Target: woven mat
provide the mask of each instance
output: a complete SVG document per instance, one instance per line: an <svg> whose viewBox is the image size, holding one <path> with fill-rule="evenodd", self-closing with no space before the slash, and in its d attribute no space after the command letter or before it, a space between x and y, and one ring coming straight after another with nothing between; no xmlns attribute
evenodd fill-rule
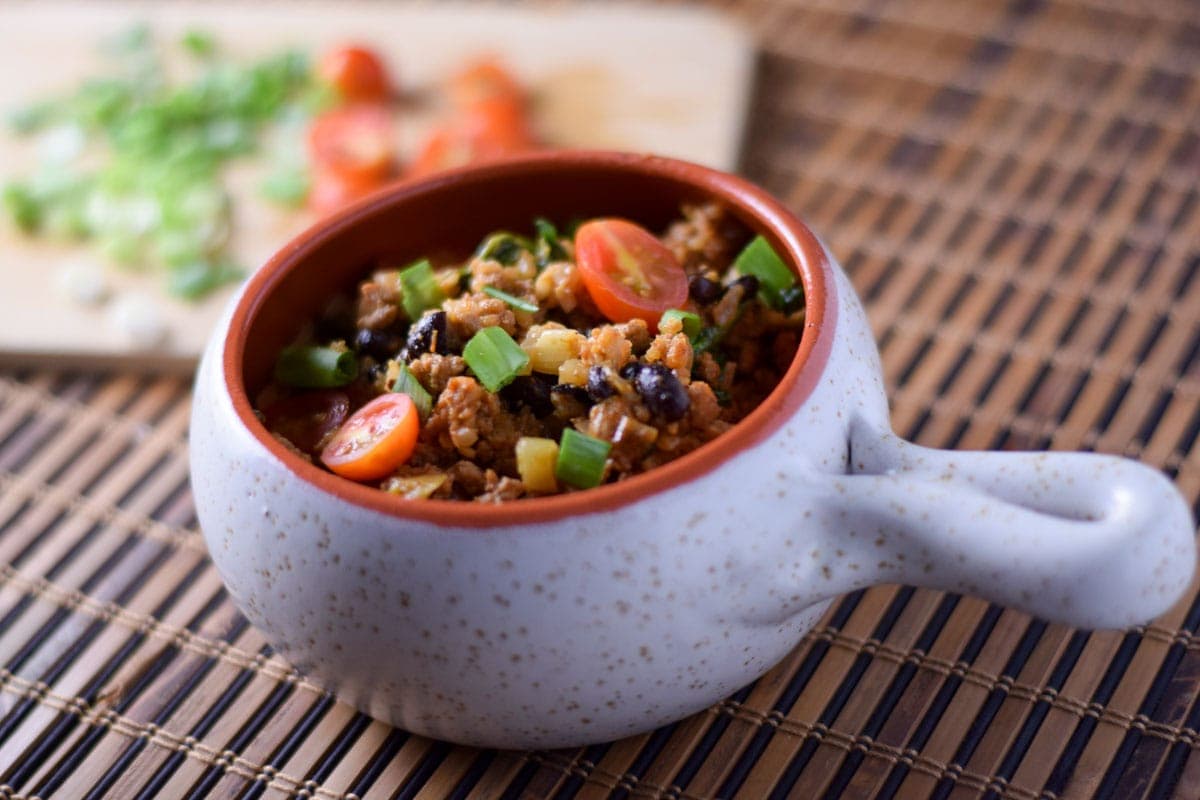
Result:
<svg viewBox="0 0 1200 800"><path fill-rule="evenodd" d="M186 468L187 383L171 379L24 372L0 377L0 797L599 797L1085 797L1200 797L1200 606L1194 593L1152 625L1123 633L1087 633L1047 624L978 600L901 587L878 587L840 599L820 626L767 676L706 712L643 737L572 751L509 754L455 747L392 730L318 692L272 653L225 596L196 530ZM743 170L806 216L833 246L865 300L882 352L898 432L925 445L950 448L1092 449L1133 456L1166 470L1194 504L1200 493L1200 79L1200 10L1183 0L1131 7L1118 0L962 4L953 0L780 0L728 6L763 38L764 54Z"/></svg>

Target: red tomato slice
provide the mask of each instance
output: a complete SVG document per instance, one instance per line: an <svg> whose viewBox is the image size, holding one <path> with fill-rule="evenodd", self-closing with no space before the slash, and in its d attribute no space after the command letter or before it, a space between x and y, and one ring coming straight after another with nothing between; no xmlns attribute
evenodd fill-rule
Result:
<svg viewBox="0 0 1200 800"><path fill-rule="evenodd" d="M336 89L343 99L350 102L383 102L393 93L386 68L378 55L370 49L357 46L342 46L327 52L318 64L317 75L320 80Z"/></svg>
<svg viewBox="0 0 1200 800"><path fill-rule="evenodd" d="M413 454L419 434L419 418L417 409L408 395L401 393L387 393L369 402L353 414L330 439L320 454L321 461L336 474L357 481L377 480L389 475Z"/></svg>
<svg viewBox="0 0 1200 800"><path fill-rule="evenodd" d="M358 105L337 109L323 113L314 120L310 129L308 141L311 158L316 169L333 174L348 182L358 184L379 183L391 176L395 169L395 135L391 117L382 107Z"/></svg>
<svg viewBox="0 0 1200 800"><path fill-rule="evenodd" d="M363 197L384 185L386 180L370 180L348 179L328 171L315 171L312 177L312 184L307 200L309 208L320 216L329 214Z"/></svg>
<svg viewBox="0 0 1200 800"><path fill-rule="evenodd" d="M688 295L688 283L686 273L673 254L660 240L647 230L627 220L610 218L590 221L580 226L575 235L576 259L583 282L596 306L612 322L624 322L636 317L645 320L653 329L664 310L683 307Z"/></svg>
<svg viewBox="0 0 1200 800"><path fill-rule="evenodd" d="M284 437L298 449L309 454L316 453L325 439L342 425L349 413L350 403L346 393L334 390L308 391L294 396L280 398L263 409L266 425L269 430Z"/></svg>
<svg viewBox="0 0 1200 800"><path fill-rule="evenodd" d="M537 145L524 114L509 103L489 102L480 104L464 112L454 123L434 129L427 138L408 168L409 176L425 175L454 167L489 161L534 149Z"/></svg>

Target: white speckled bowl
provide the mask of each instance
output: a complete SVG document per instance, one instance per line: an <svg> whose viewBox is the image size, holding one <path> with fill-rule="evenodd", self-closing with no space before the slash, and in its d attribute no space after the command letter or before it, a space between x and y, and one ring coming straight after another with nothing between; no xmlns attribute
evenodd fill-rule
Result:
<svg viewBox="0 0 1200 800"><path fill-rule="evenodd" d="M1195 563L1192 519L1180 495L1161 474L1131 461L1093 454L940 452L905 444L891 433L876 350L852 286L814 234L765 193L735 177L660 158L594 153L559 153L455 173L389 190L317 226L287 246L252 278L207 349L197 377L191 433L192 477L199 516L214 561L240 607L287 659L345 699L380 719L419 733L463 743L513 748L566 746L612 739L656 727L706 707L759 676L792 649L837 594L881 582L907 583L979 595L1049 619L1082 626L1117 627L1146 621L1168 608L1187 586ZM331 292L353 283L377 257L467 248L490 229L526 226L531 217L618 214L658 227L677 213L680 200L719 199L791 261L807 289L807 327L795 361L774 393L733 431L693 453L645 475L585 492L502 505L404 500L338 478L292 455L255 419L249 400L267 378L275 354Z"/></svg>

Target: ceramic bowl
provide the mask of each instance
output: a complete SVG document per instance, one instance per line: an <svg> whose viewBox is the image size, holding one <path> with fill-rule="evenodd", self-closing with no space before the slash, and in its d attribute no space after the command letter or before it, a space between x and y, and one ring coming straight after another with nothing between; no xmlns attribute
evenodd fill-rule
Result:
<svg viewBox="0 0 1200 800"><path fill-rule="evenodd" d="M1052 620L1086 627L1118 627L1146 621L1167 609L1187 587L1195 562L1192 517L1177 490L1160 473L1131 461L1088 454L943 452L910 445L891 434L877 353L860 303L829 251L804 224L765 192L736 177L668 159L618 154L564 152L461 171L390 189L312 228L285 247L249 281L207 348L198 373L191 431L192 477L199 518L215 564L240 608L286 659L343 699L383 720L414 732L462 743L509 748L556 747L603 741L642 732L705 708L761 675L794 647L838 594L877 583L904 583L973 594ZM468 249L491 229L526 227L533 217L620 215L657 229L677 215L681 202L716 198L752 230L765 236L795 269L807 293L807 324L794 362L774 392L731 432L672 463L619 483L582 492L499 505L405 500L338 478L296 457L267 433L249 402L268 379L275 355L332 294L353 284L376 259Z"/></svg>

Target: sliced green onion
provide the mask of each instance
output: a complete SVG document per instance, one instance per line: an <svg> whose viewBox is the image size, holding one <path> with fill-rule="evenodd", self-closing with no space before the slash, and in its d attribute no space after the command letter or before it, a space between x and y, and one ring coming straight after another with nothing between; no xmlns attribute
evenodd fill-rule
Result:
<svg viewBox="0 0 1200 800"><path fill-rule="evenodd" d="M6 210L21 231L28 234L36 232L40 228L43 217L43 208L35 194L26 184L13 183L5 186L0 197Z"/></svg>
<svg viewBox="0 0 1200 800"><path fill-rule="evenodd" d="M399 280L402 290L402 304L410 320L418 320L425 309L440 307L446 298L437 280L430 262L425 258L399 271Z"/></svg>
<svg viewBox="0 0 1200 800"><path fill-rule="evenodd" d="M181 46L195 56L201 58L211 57L216 51L216 42L212 34L206 31L193 29L186 32L181 39Z"/></svg>
<svg viewBox="0 0 1200 800"><path fill-rule="evenodd" d="M477 332L463 349L463 359L488 391L495 393L508 384L529 365L530 357L501 327L487 327Z"/></svg>
<svg viewBox="0 0 1200 800"><path fill-rule="evenodd" d="M192 300L202 297L221 285L239 280L244 277L244 272L233 264L199 261L171 269L168 274L167 289L170 294L187 299Z"/></svg>
<svg viewBox="0 0 1200 800"><path fill-rule="evenodd" d="M757 236L742 251L735 260L735 266L740 275L754 275L759 281L760 286L759 295L762 300L776 310L782 306L781 294L795 285L796 277L763 236Z"/></svg>
<svg viewBox="0 0 1200 800"><path fill-rule="evenodd" d="M482 291L489 296L502 300L510 306L519 310L534 313L539 310L537 305L529 302L505 292L493 286L485 286Z"/></svg>
<svg viewBox="0 0 1200 800"><path fill-rule="evenodd" d="M432 408L432 397L406 365L399 364L399 373L391 387L392 392L407 394L412 400L418 411L421 421L426 420Z"/></svg>
<svg viewBox="0 0 1200 800"><path fill-rule="evenodd" d="M358 362L353 352L315 346L289 346L281 352L275 365L275 378L279 383L296 388L325 388L343 386L357 377Z"/></svg>
<svg viewBox="0 0 1200 800"><path fill-rule="evenodd" d="M586 435L568 427L564 429L561 437L555 473L558 479L574 487L583 489L595 487L603 480L606 461L612 446L610 442Z"/></svg>
<svg viewBox="0 0 1200 800"><path fill-rule="evenodd" d="M505 231L498 231L487 236L477 249L476 256L483 259L496 261L506 266L512 266L517 262L522 252L527 252L533 250L533 243L524 237Z"/></svg>
<svg viewBox="0 0 1200 800"><path fill-rule="evenodd" d="M277 204L287 207L296 208L302 205L309 194L311 181L307 170L300 166L281 166L267 175L260 186L260 191L263 197Z"/></svg>
<svg viewBox="0 0 1200 800"><path fill-rule="evenodd" d="M689 339L694 341L701 332L702 326L702 319L698 314L678 309L669 309L661 315L658 327L661 329L664 322L670 319L676 319L680 320L683 332Z"/></svg>

